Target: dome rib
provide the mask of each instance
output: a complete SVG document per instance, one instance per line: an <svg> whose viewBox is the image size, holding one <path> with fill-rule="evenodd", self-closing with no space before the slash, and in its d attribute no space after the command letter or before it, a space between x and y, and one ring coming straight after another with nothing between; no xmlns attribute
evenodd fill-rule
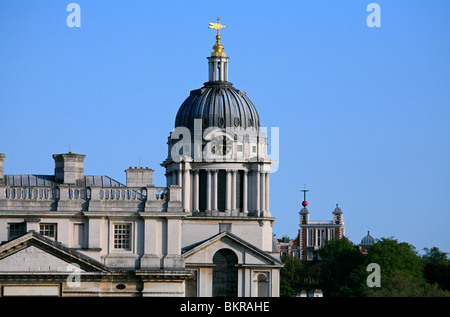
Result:
<svg viewBox="0 0 450 317"><path fill-rule="evenodd" d="M237 128L244 129L251 128L257 130L260 128L260 120L256 108L247 96L246 93L235 88L228 82L220 82L216 83L208 82L201 89L193 90L187 99L181 105L175 120L175 127L179 127L184 126L191 130L194 128L194 119L202 119L202 130L209 127L230 128Z"/></svg>

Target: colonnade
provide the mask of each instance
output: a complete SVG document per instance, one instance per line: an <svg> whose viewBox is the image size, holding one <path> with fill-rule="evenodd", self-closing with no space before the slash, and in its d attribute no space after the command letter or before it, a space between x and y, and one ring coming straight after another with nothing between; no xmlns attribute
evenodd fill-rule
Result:
<svg viewBox="0 0 450 317"><path fill-rule="evenodd" d="M266 171L249 171L245 169L223 169L225 172L225 215L237 216L238 215L247 215L249 212L254 215L263 216L270 216L269 205L269 177L270 173ZM220 169L211 168L205 169L197 169L183 168L166 172L167 182L167 186L174 185L180 185L182 189L183 212L200 212L200 171L205 171L206 175L206 206L205 210L206 215L219 215L218 203L219 197L218 175ZM241 197L242 207L238 206L237 197L238 190L237 185L237 174L242 171L241 177L242 187Z"/></svg>

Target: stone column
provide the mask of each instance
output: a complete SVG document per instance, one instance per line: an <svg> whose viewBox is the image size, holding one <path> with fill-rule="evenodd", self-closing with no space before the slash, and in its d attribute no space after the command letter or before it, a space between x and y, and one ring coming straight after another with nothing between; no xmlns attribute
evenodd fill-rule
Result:
<svg viewBox="0 0 450 317"><path fill-rule="evenodd" d="M170 185L174 185L178 184L176 182L176 172L173 170L171 170L170 173Z"/></svg>
<svg viewBox="0 0 450 317"><path fill-rule="evenodd" d="M260 208L260 178L259 171L257 170L255 171L253 171L254 179L255 185L254 183L255 201L255 210L257 215L259 216Z"/></svg>
<svg viewBox="0 0 450 317"><path fill-rule="evenodd" d="M182 186L182 173L181 164L178 170L178 177L177 182L176 184L180 186Z"/></svg>
<svg viewBox="0 0 450 317"><path fill-rule="evenodd" d="M217 61L214 62L213 75L213 81L217 81L217 68L218 70L217 65Z"/></svg>
<svg viewBox="0 0 450 317"><path fill-rule="evenodd" d="M182 207L184 212L186 212L187 208L187 198L186 181L186 170L184 169L181 170L182 175L181 182L180 180L180 184L182 187Z"/></svg>
<svg viewBox="0 0 450 317"><path fill-rule="evenodd" d="M199 212L199 171L197 170L192 170L193 176L194 177L193 182L193 208L194 212Z"/></svg>
<svg viewBox="0 0 450 317"><path fill-rule="evenodd" d="M186 212L190 211L191 207L190 200L190 169L189 169L185 167L183 170L183 176L182 181L183 191L182 189L183 197L183 211Z"/></svg>
<svg viewBox="0 0 450 317"><path fill-rule="evenodd" d="M266 172L265 181L266 182L265 189L265 194L266 200L265 204L266 216L270 216L269 199L270 195L269 188L269 177L270 173L268 172Z"/></svg>
<svg viewBox="0 0 450 317"><path fill-rule="evenodd" d="M219 170L216 169L212 170L213 174L213 204L212 209L213 213L217 215L218 211L218 171Z"/></svg>
<svg viewBox="0 0 450 317"><path fill-rule="evenodd" d="M206 199L206 212L211 213L211 170L207 169L209 170L206 170L207 176L207 181L206 188L207 192Z"/></svg>
<svg viewBox="0 0 450 317"><path fill-rule="evenodd" d="M166 177L166 187L169 187L171 184L171 173L170 171L166 171L165 175Z"/></svg>
<svg viewBox="0 0 450 317"><path fill-rule="evenodd" d="M4 160L6 156L6 154L0 153L0 180L3 180L5 178L4 175Z"/></svg>
<svg viewBox="0 0 450 317"><path fill-rule="evenodd" d="M229 215L231 210L231 171L232 170L228 169L226 171L226 192L225 211L228 216Z"/></svg>
<svg viewBox="0 0 450 317"><path fill-rule="evenodd" d="M265 210L265 172L262 172L259 174L261 179L260 182L260 215L263 216L264 216Z"/></svg>
<svg viewBox="0 0 450 317"><path fill-rule="evenodd" d="M231 211L232 215L237 215L236 204L236 170L232 170L231 173L232 173L231 176L232 180L231 181Z"/></svg>
<svg viewBox="0 0 450 317"><path fill-rule="evenodd" d="M243 198L242 203L243 207L242 211L246 216L248 213L248 195L247 191L248 191L247 187L248 179L247 181L248 175L248 174L247 170L244 170L243 177Z"/></svg>

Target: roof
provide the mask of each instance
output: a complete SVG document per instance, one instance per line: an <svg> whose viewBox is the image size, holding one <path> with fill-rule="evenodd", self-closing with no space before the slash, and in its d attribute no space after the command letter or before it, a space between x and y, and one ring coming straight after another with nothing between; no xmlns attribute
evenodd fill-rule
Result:
<svg viewBox="0 0 450 317"><path fill-rule="evenodd" d="M8 186L48 186L50 187L54 185L54 176L52 175L38 175L28 174L24 174L22 175L5 175L5 184Z"/></svg>
<svg viewBox="0 0 450 317"><path fill-rule="evenodd" d="M194 130L194 119L201 119L203 130L209 127L227 128L250 129L259 130L260 124L260 120L256 108L248 97L246 93L233 87L231 82L208 82L200 89L192 90L189 97L183 102L178 111L175 121L175 127L185 127L191 130Z"/></svg>
<svg viewBox="0 0 450 317"><path fill-rule="evenodd" d="M24 174L17 175L5 175L5 184L8 186L25 186L52 187L56 184L54 175L46 175ZM115 180L108 176L104 175L86 175L85 180L86 186L97 185L104 187L126 187L125 185Z"/></svg>
<svg viewBox="0 0 450 317"><path fill-rule="evenodd" d="M30 246L34 246L44 251L69 263L73 263L79 265L82 270L89 271L107 272L111 270L100 262L81 253L64 246L60 243L54 241L33 231L31 231L23 235L0 245L0 260L1 260Z"/></svg>
<svg viewBox="0 0 450 317"><path fill-rule="evenodd" d="M336 208L334 209L333 214L343 214L343 213L341 209L338 205L339 204L336 204Z"/></svg>
<svg viewBox="0 0 450 317"><path fill-rule="evenodd" d="M207 239L183 248L182 249L182 255L184 259L213 243L226 237L233 241L237 244L242 246L248 250L250 250L255 253L271 262L275 265L283 266L283 263L266 252L260 249L237 236L229 232L225 231L213 236ZM274 252L278 252L275 248Z"/></svg>
<svg viewBox="0 0 450 317"><path fill-rule="evenodd" d="M126 187L125 185L105 175L94 175L90 176L85 176L86 184L86 186L90 186L94 184L103 187Z"/></svg>
<svg viewBox="0 0 450 317"><path fill-rule="evenodd" d="M360 245L365 246L370 246L374 244L375 243L375 239L371 236L369 230L368 233L361 241Z"/></svg>

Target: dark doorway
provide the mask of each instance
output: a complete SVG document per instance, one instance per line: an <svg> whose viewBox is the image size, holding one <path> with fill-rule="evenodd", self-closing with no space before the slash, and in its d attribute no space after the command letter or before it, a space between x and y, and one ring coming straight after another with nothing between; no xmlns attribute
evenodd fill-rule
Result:
<svg viewBox="0 0 450 317"><path fill-rule="evenodd" d="M214 254L213 261L215 265L213 269L213 282L212 297L236 297L238 293L238 271L236 265L238 261L236 254L232 251L228 249L221 249Z"/></svg>

